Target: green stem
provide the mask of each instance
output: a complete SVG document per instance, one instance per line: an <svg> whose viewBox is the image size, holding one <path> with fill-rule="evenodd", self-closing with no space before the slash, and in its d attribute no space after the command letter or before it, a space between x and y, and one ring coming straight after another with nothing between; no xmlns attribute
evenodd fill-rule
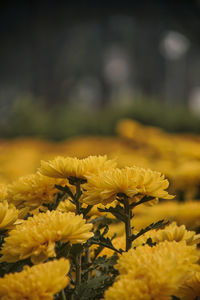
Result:
<svg viewBox="0 0 200 300"><path fill-rule="evenodd" d="M64 289L62 291L61 290L62 300L67 300Z"/></svg>
<svg viewBox="0 0 200 300"><path fill-rule="evenodd" d="M81 203L79 202L82 192L81 193L80 183L76 183L76 192L74 197L76 208L76 214L79 214L77 215L81 214Z"/></svg>
<svg viewBox="0 0 200 300"><path fill-rule="evenodd" d="M78 253L76 256L76 289L81 283L81 253Z"/></svg>
<svg viewBox="0 0 200 300"><path fill-rule="evenodd" d="M107 244L101 241L93 241L92 244L97 244L95 245L103 246L103 249L105 247L114 251L120 254L122 254L123 250L119 250L111 246L110 246Z"/></svg>
<svg viewBox="0 0 200 300"><path fill-rule="evenodd" d="M126 218L125 219L125 224L126 240L126 250L127 252L130 248L131 250L132 244L132 240L131 235L132 237L131 226L131 219L132 213L127 196L124 196L124 209Z"/></svg>
<svg viewBox="0 0 200 300"><path fill-rule="evenodd" d="M88 246L85 251L85 258L86 264L87 264L91 263L90 254L90 250ZM87 282L90 278L90 272L88 272L86 278Z"/></svg>

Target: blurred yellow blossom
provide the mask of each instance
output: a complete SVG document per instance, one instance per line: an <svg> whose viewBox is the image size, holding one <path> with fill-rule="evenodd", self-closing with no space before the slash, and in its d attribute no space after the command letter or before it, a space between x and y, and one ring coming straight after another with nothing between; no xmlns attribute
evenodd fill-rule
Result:
<svg viewBox="0 0 200 300"><path fill-rule="evenodd" d="M5 200L7 196L7 185L6 184L2 184L1 182L0 187L0 201Z"/></svg>
<svg viewBox="0 0 200 300"><path fill-rule="evenodd" d="M155 230L151 230L147 232L138 238L133 242L133 247L136 246L141 245L146 242L148 238L151 238L153 243L157 243L165 241L174 241L178 242L182 241L186 241L187 245L191 245L200 243L200 234L196 234L196 232L194 231L188 231L184 225L179 226L174 222L162 229Z"/></svg>
<svg viewBox="0 0 200 300"><path fill-rule="evenodd" d="M97 204L99 205L93 205L91 209L88 213L87 216L90 217L96 217L106 215L107 218L112 219L114 218L112 214L110 213L101 212L97 209L99 208L106 209L104 208L109 208L111 205L109 204L105 206L101 204ZM67 199L63 201L60 201L59 206L58 204L57 210L63 212L76 212L76 208L75 204L74 204L68 199ZM82 203L82 207L85 208L89 207L88 206L86 203ZM115 205L117 204L117 200L116 202L113 202L112 205Z"/></svg>
<svg viewBox="0 0 200 300"><path fill-rule="evenodd" d="M33 209L43 204L47 204L55 200L55 195L59 191L55 188L55 184L63 185L63 181L49 178L38 173L22 176L7 187L7 198L9 202L14 204L18 208L23 208L25 205Z"/></svg>
<svg viewBox="0 0 200 300"><path fill-rule="evenodd" d="M166 219L172 221L176 221L180 225L184 224L189 229L197 229L200 225L200 201L191 201L180 203L174 201L170 202L161 203L155 206L149 207L148 211L144 205L136 207L134 211L136 217L132 221L132 225L138 230L152 223L162 219Z"/></svg>
<svg viewBox="0 0 200 300"><path fill-rule="evenodd" d="M53 257L56 255L55 250L55 245L56 241L69 242L72 244L83 243L87 241L93 234L91 231L93 224L86 224L86 222L81 215L76 215L72 213L62 213L58 211L48 211L45 213L40 213L34 217L30 217L25 221L9 232L9 236L5 238L5 241L0 252L3 255L0 259L2 261L13 262L31 257L32 262L35 264L44 261L49 257Z"/></svg>
<svg viewBox="0 0 200 300"><path fill-rule="evenodd" d="M2 278L0 278L0 299L3 300L54 300L53 296L62 289L68 285L69 279L67 276L70 266L69 261L63 258L42 264L31 267L27 266L20 272L12 273L6 275Z"/></svg>

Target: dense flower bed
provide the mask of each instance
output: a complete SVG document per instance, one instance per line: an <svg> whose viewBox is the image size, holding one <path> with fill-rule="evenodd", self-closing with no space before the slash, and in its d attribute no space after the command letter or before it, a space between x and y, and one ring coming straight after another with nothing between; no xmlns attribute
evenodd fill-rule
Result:
<svg viewBox="0 0 200 300"><path fill-rule="evenodd" d="M194 198L198 195L199 181L198 167L189 172L185 166L195 162L199 164L200 154L200 145L198 137L188 137L184 140L182 136L170 136L155 128L145 128L130 120L125 120L118 125L119 138L96 139L88 138L66 142L54 147L51 143L28 141L14 141L3 144L0 158L2 164L0 196L0 299L74 299L104 299L108 300L117 299L156 299L197 299L200 295L200 267L199 263L200 253L198 246L200 242L200 201ZM24 147L19 149L22 142ZM39 164L39 157L43 159ZM27 174L29 170L33 174Z"/></svg>

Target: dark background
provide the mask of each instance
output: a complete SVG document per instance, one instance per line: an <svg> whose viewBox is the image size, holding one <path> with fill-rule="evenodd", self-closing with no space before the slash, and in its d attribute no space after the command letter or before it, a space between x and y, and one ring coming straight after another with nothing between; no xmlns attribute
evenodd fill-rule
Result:
<svg viewBox="0 0 200 300"><path fill-rule="evenodd" d="M199 132L200 128L199 114L200 106L200 1L146 1L109 1L105 2L85 1L43 1L7 3L1 6L0 15L0 104L1 108L0 119L0 133L2 137L10 137L22 135L38 135L43 137L60 139L77 134L114 134L114 124L116 120L124 116L133 117L145 123L161 126L167 130L176 131L192 131ZM103 127L98 124L104 123Z"/></svg>

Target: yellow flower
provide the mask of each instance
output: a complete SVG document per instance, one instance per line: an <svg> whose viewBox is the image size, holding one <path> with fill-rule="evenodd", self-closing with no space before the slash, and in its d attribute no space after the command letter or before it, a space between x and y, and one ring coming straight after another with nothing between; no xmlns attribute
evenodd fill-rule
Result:
<svg viewBox="0 0 200 300"><path fill-rule="evenodd" d="M9 185L8 186L8 193L7 197L8 201L14 204L18 208L23 208L25 205L31 208L35 208L45 203L49 203L53 201L55 197L55 195L59 191L55 188L55 184L64 184L60 180L52 179L42 175L38 173L33 174L21 177L16 181Z"/></svg>
<svg viewBox="0 0 200 300"><path fill-rule="evenodd" d="M147 245L143 246L139 246L136 250L131 249L121 255L116 266L120 273L115 283L105 292L105 300L123 299L126 300L140 300L149 299L170 300L172 295L174 295L182 284L193 275L198 266L195 264L198 260L198 256L196 254L195 246L187 246L184 241L179 243L175 242L176 241L171 242L166 241L154 247L151 247Z"/></svg>
<svg viewBox="0 0 200 300"><path fill-rule="evenodd" d="M41 173L46 176L56 178L63 178L74 177L84 179L86 179L86 174L89 173L95 173L99 171L100 170L104 170L115 167L116 165L115 161L113 160L107 160L107 156L105 155L103 156L90 156L84 159L81 159L69 157L63 157L59 156L57 157L53 160L47 162L45 161L41 161L41 168L39 169L40 173Z"/></svg>
<svg viewBox="0 0 200 300"><path fill-rule="evenodd" d="M198 299L198 298L200 294L200 272L196 272L193 277L186 281L182 287L181 287L179 292L175 295L181 297L180 299L185 300L193 300Z"/></svg>
<svg viewBox="0 0 200 300"><path fill-rule="evenodd" d="M154 230L150 230L140 237L133 242L133 247L140 245L141 245L146 242L148 238L152 238L152 242L156 242L157 243L165 241L165 240L170 241L174 241L179 242L185 240L188 246L189 245L198 244L200 241L200 234L197 234L193 231L188 231L185 227L185 225L177 226L176 222L174 222L169 225L164 228L165 229Z"/></svg>
<svg viewBox="0 0 200 300"><path fill-rule="evenodd" d="M41 213L29 218L20 225L17 225L15 229L11 230L6 238L0 253L4 255L0 259L2 261L13 262L31 257L32 262L35 264L44 261L49 257L53 257L56 255L55 250L55 242L59 241L64 242L70 242L71 244L84 243L94 234L90 231L92 228L92 224L86 224L85 221L81 215L76 215L72 213L62 213L58 211L47 211L47 213Z"/></svg>
<svg viewBox="0 0 200 300"><path fill-rule="evenodd" d="M37 265L32 267L26 266L21 272L11 273L4 276L4 278L0 278L0 299L3 300L53 300L53 295L61 290L66 287L69 281L68 277L66 276L69 270L70 265L68 260L61 258L62 259L52 261L42 264Z"/></svg>
<svg viewBox="0 0 200 300"><path fill-rule="evenodd" d="M147 245L137 247L136 249L131 249L127 252L124 252L118 261L117 265L115 266L118 270L120 274L125 274L137 266L139 267L143 259L145 259L144 262L147 263L152 264L152 268L154 268L154 264L157 262L158 266L161 263L165 263L164 261L168 259L174 261L175 259L178 265L180 262L180 267L184 265L184 264L190 266L192 269L199 258L199 255L195 245L187 245L185 241L178 242L174 241L165 241L160 243L155 246L151 247ZM158 256L161 258L157 261Z"/></svg>
<svg viewBox="0 0 200 300"><path fill-rule="evenodd" d="M6 184L2 184L1 182L0 187L0 201L2 201L6 199L7 195L7 185Z"/></svg>
<svg viewBox="0 0 200 300"><path fill-rule="evenodd" d="M170 195L165 190L169 184L167 179L164 179L164 175L158 172L154 172L148 169L146 170L142 168L134 167L127 167L123 169L117 169L119 168L104 171L97 174L90 174L86 176L88 181L84 186L85 191L83 195L84 200L83 201L88 204L94 205L99 203L106 204L110 203L116 199L118 193L122 193L129 197L131 201L135 201L136 202L145 196L149 196L157 198L170 199L174 197Z"/></svg>
<svg viewBox="0 0 200 300"><path fill-rule="evenodd" d="M18 210L16 208L13 204L8 205L8 203L5 199L4 201L0 202L0 230L2 230L7 229L10 225L14 224L18 217Z"/></svg>

